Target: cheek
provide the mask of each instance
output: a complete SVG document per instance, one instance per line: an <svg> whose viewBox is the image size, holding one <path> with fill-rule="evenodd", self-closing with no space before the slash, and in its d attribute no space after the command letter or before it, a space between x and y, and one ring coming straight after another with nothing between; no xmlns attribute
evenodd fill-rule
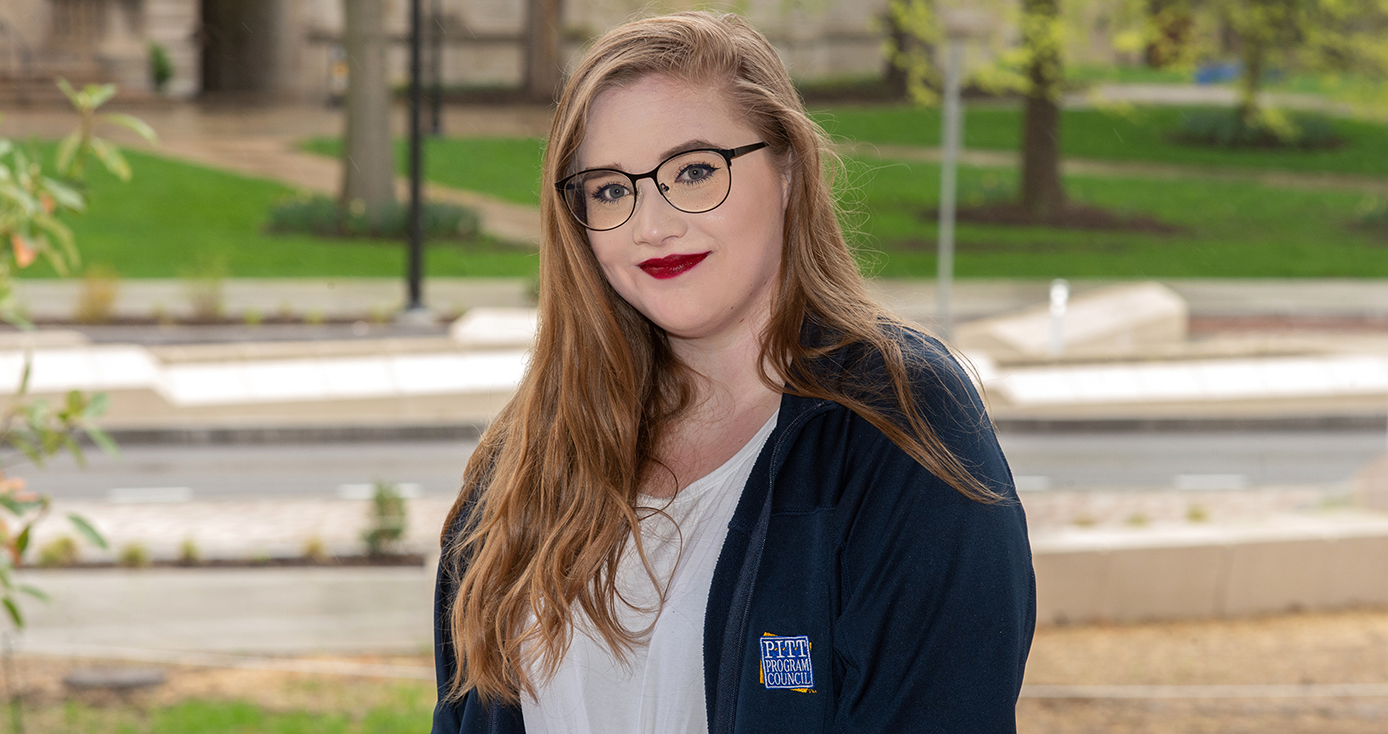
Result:
<svg viewBox="0 0 1388 734"><path fill-rule="evenodd" d="M624 253L623 248L608 235L612 233L590 233L588 237L589 245L603 277L612 287L625 296L623 284L619 276L623 271L617 258Z"/></svg>

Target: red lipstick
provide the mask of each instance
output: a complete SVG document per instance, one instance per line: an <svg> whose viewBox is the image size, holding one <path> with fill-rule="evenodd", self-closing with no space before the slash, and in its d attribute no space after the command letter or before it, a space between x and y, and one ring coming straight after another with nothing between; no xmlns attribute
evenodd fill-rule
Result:
<svg viewBox="0 0 1388 734"><path fill-rule="evenodd" d="M656 279L670 279L682 274L696 266L710 254L710 251L696 254L676 254L661 258L655 258L644 261L637 266Z"/></svg>

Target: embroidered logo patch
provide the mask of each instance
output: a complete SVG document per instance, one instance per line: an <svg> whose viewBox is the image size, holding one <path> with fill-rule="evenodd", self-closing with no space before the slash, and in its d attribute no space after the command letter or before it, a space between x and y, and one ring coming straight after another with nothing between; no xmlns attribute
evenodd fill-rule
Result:
<svg viewBox="0 0 1388 734"><path fill-rule="evenodd" d="M776 636L765 632L759 641L761 661L761 681L767 689L788 689L800 692L813 692L814 680L810 654L811 644L807 636Z"/></svg>

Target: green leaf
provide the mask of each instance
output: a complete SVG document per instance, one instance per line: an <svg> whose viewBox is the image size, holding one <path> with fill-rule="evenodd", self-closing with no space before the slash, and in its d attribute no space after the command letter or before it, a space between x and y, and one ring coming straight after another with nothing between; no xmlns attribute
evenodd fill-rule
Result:
<svg viewBox="0 0 1388 734"><path fill-rule="evenodd" d="M67 516L75 529L90 543L101 549L107 549L107 542L97 529L81 516L70 512Z"/></svg>
<svg viewBox="0 0 1388 734"><path fill-rule="evenodd" d="M88 424L83 427L85 432L98 447L107 454L113 456L120 456L119 447L109 435L103 430L97 426ZM98 394L98 396L104 396L104 394Z"/></svg>
<svg viewBox="0 0 1388 734"><path fill-rule="evenodd" d="M99 108L113 97L118 88L113 84L98 85L90 84L83 89L83 94L87 96L89 105L91 109Z"/></svg>
<svg viewBox="0 0 1388 734"><path fill-rule="evenodd" d="M24 619L18 607L11 596L4 596L3 603L15 627L21 629L25 626Z"/></svg>
<svg viewBox="0 0 1388 734"><path fill-rule="evenodd" d="M109 172L116 176L123 181L128 181L131 177L131 170L129 164L116 147L99 138L92 138L90 142L91 149Z"/></svg>
<svg viewBox="0 0 1388 734"><path fill-rule="evenodd" d="M38 200L22 187L13 183L9 183L0 187L0 195L14 202L26 218L32 215L40 209Z"/></svg>
<svg viewBox="0 0 1388 734"><path fill-rule="evenodd" d="M30 442L20 437L14 436L9 439L12 446L19 450L36 466L42 467L43 463L43 457L36 447Z"/></svg>
<svg viewBox="0 0 1388 734"><path fill-rule="evenodd" d="M86 399L83 393L79 390L69 390L65 397L65 414L72 416L80 415L84 412L86 405Z"/></svg>
<svg viewBox="0 0 1388 734"><path fill-rule="evenodd" d="M41 589L35 586L27 584L16 585L16 588L19 592L27 594L37 599L46 603L51 602L51 597Z"/></svg>
<svg viewBox="0 0 1388 734"><path fill-rule="evenodd" d="M90 419L97 418L105 413L109 406L109 396L105 393L94 393L87 396L87 401L81 416Z"/></svg>
<svg viewBox="0 0 1388 734"><path fill-rule="evenodd" d="M86 468L85 452L81 449L81 445L71 437L67 437L64 443L73 457L75 462L79 468Z"/></svg>
<svg viewBox="0 0 1388 734"><path fill-rule="evenodd" d="M35 239L36 249L54 269L60 276L65 277L69 274L70 270L69 264L58 249L50 246L48 239L45 235L38 235Z"/></svg>
<svg viewBox="0 0 1388 734"><path fill-rule="evenodd" d="M32 219L35 225L58 241L62 248L62 253L68 262L74 267L80 263L80 253L77 249L72 232L63 222L47 214L38 214Z"/></svg>
<svg viewBox="0 0 1388 734"><path fill-rule="evenodd" d="M74 106L80 106L79 94L76 91L65 78L60 77L56 80L56 84L59 88Z"/></svg>
<svg viewBox="0 0 1388 734"><path fill-rule="evenodd" d="M63 183L45 176L41 181L42 189L51 196L59 206L76 211L84 211L86 207L86 201L82 194L75 189Z"/></svg>
<svg viewBox="0 0 1388 734"><path fill-rule="evenodd" d="M102 116L104 121L124 127L131 130L152 144L158 145L158 136L152 127L140 119L124 113L109 113Z"/></svg>
<svg viewBox="0 0 1388 734"><path fill-rule="evenodd" d="M12 514L16 516L22 515L24 511L19 501L15 500L9 493L0 494L0 506Z"/></svg>
<svg viewBox="0 0 1388 734"><path fill-rule="evenodd" d="M60 173L67 175L71 168L82 139L80 131L74 131L63 139L58 149L56 160L57 168Z"/></svg>
<svg viewBox="0 0 1388 734"><path fill-rule="evenodd" d="M15 543L16 554L22 557L28 547L31 535L32 525L25 525L23 529L17 537Z"/></svg>
<svg viewBox="0 0 1388 734"><path fill-rule="evenodd" d="M31 383L32 369L32 353L26 353L22 371L21 378L16 395L18 397L27 395Z"/></svg>

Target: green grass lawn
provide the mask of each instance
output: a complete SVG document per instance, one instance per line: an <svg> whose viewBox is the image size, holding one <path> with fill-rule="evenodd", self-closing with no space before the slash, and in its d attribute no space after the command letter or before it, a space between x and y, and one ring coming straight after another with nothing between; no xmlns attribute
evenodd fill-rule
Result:
<svg viewBox="0 0 1388 734"><path fill-rule="evenodd" d="M507 201L528 204L539 204L538 190L544 142L538 138L451 138L427 140L424 152L425 176L428 180L451 187L485 193ZM317 138L305 142L301 147L308 152L335 157L340 156L341 140L337 138ZM408 152L403 141L396 141L397 170L402 174L408 173Z"/></svg>
<svg viewBox="0 0 1388 734"><path fill-rule="evenodd" d="M301 711L271 711L252 703L190 700L173 705L138 710L132 707L92 706L70 701L59 706L30 707L26 714L27 731L36 732L69 732L85 734L415 734L428 730L432 714L432 697L427 705L420 696L395 705L374 707L361 716L338 713L317 713Z"/></svg>
<svg viewBox="0 0 1388 734"><path fill-rule="evenodd" d="M1367 197L1347 192L1278 190L1253 184L1072 177L1066 181L1075 200L1122 211L1147 214L1184 229L1181 235L1166 236L960 224L957 269L962 277L1388 277L1388 243L1349 227ZM125 185L99 172L92 175L92 209L73 223L86 263L105 265L125 277L188 277L216 265L229 277L399 277L405 265L401 244L367 240L334 241L303 236L270 236L261 231L268 206L291 192L285 186L131 152L135 180ZM937 166L860 160L850 170L848 197L865 216L854 219L868 269L881 275L930 277L934 271L935 224L927 213L938 195ZM513 201L535 203L541 140L523 139L450 139L431 143L431 178L449 185L486 191ZM431 247L426 272L438 276L531 276L539 261L533 253L486 241L463 246L442 244ZM903 108L844 109L837 111L837 128L857 129L863 137L913 139L904 121L929 121L930 113ZM961 169L961 203L1008 194L1016 188L1010 170ZM1014 132L1002 125L1015 110L979 110L970 117L994 121L992 126L974 124L972 134L1002 146ZM1123 151L1121 127L1113 141L1086 140L1090 151ZM1388 166L1388 155L1376 161L1365 155L1360 162L1369 167ZM1364 145L1388 144L1366 133ZM52 275L36 265L24 275ZM1095 113L1077 118L1097 125Z"/></svg>
<svg viewBox="0 0 1388 734"><path fill-rule="evenodd" d="M1133 214L1147 214L1186 231L1170 236L960 224L957 269L962 277L1331 277L1388 276L1388 244L1350 227L1366 197L1356 193L1289 191L1248 183L1207 182L1196 178L1180 181L1068 177L1069 194L1078 201ZM935 223L925 212L937 204L939 167L862 159L851 162L846 196L860 215L852 218L864 260L870 270L883 276L928 277L934 273ZM487 154L496 156L490 171L511 171L513 179L538 178L539 139L491 140L451 139L434 142L430 150L447 151L448 160L462 160ZM1009 171L965 168L961 170L961 205L1013 195L1016 175ZM451 182L467 181L467 171L448 169ZM520 182L493 189L522 192ZM921 110L896 110L920 117ZM997 141L1005 131L992 129Z"/></svg>
<svg viewBox="0 0 1388 734"><path fill-rule="evenodd" d="M269 206L294 191L278 183L248 178L127 150L134 173L133 181L125 184L97 169L90 176L90 210L71 221L85 264L107 266L127 278L184 277L217 268L234 277L394 277L404 273L404 243L370 239L342 240L264 234L262 228ZM528 276L537 269L535 254L492 241L462 244L442 243L428 248L427 273L438 276ZM22 273L25 277L54 275L46 265L37 265Z"/></svg>
<svg viewBox="0 0 1388 734"><path fill-rule="evenodd" d="M1227 150L1180 145L1166 138L1178 126L1180 117L1196 108L1142 107L1125 110L1077 109L1064 111L1061 126L1062 154L1081 158L1305 172L1324 172L1388 176L1388 126L1354 119L1335 119L1334 126L1347 143L1336 149L1315 151ZM920 146L939 146L941 138L940 110L915 108L907 105L882 105L816 110L813 114L835 138L851 141ZM1019 150L1022 112L1019 104L966 107L964 126L964 147L987 150Z"/></svg>
<svg viewBox="0 0 1388 734"><path fill-rule="evenodd" d="M956 273L962 277L1082 277L1097 278L1198 277L1388 277L1388 237L1375 238L1350 226L1365 198L1362 194L1328 191L1286 191L1254 184L1071 177L1065 182L1074 200L1121 212L1150 215L1185 231L1174 235L1082 231L960 223L957 229ZM939 166L858 160L851 162L847 198L857 210L857 241L874 272L884 276L925 276L934 272L937 227L931 210L938 200ZM1015 174L991 169L960 169L960 205L980 204L1015 190Z"/></svg>

